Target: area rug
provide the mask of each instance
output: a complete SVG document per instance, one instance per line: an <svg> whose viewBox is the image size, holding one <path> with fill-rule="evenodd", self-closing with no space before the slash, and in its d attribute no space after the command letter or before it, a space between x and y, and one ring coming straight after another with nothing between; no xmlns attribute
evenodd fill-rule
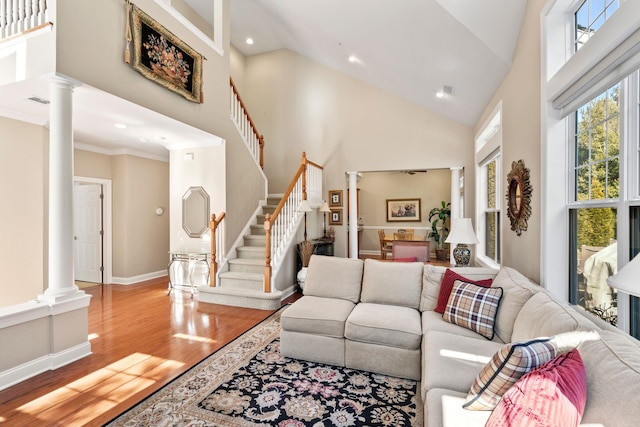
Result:
<svg viewBox="0 0 640 427"><path fill-rule="evenodd" d="M106 425L111 426L268 426L291 427L312 426L316 427L381 426L422 426L422 404L419 391L419 385L416 381L281 357L279 349L280 317L281 310L204 360L158 391Z"/></svg>

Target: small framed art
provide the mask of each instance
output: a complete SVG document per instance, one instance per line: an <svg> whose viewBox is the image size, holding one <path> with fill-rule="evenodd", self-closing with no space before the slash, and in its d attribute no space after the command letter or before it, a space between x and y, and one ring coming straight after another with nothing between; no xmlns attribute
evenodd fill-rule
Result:
<svg viewBox="0 0 640 427"><path fill-rule="evenodd" d="M342 225L343 220L342 219L342 209L331 209L329 223L329 225Z"/></svg>

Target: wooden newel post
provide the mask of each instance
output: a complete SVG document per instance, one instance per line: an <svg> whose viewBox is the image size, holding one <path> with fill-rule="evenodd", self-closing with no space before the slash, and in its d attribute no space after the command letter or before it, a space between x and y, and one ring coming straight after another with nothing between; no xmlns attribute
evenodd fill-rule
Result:
<svg viewBox="0 0 640 427"><path fill-rule="evenodd" d="M209 225L211 230L211 252L210 275L210 287L216 287L216 279L217 271L218 267L216 259L216 230L217 226L215 213L211 215L211 220Z"/></svg>
<svg viewBox="0 0 640 427"><path fill-rule="evenodd" d="M271 287L270 285L271 281L271 214L266 214L264 223L265 235L266 236L265 243L265 263L264 282L263 287L265 293L271 293Z"/></svg>
<svg viewBox="0 0 640 427"><path fill-rule="evenodd" d="M211 220L209 225L211 232L211 252L210 275L210 287L216 287L216 278L218 269L217 258L217 243L216 232L218 227L220 223L225 217L225 211L217 219L215 214L211 214Z"/></svg>

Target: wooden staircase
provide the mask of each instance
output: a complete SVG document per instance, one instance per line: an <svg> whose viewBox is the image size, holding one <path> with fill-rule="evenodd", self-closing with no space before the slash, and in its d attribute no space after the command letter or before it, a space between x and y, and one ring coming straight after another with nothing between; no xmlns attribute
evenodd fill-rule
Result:
<svg viewBox="0 0 640 427"><path fill-rule="evenodd" d="M264 293L265 249L265 243L266 239L264 227L265 215L273 213L281 199L269 197L266 205L262 207L262 213L256 216L256 224L250 225L250 233L243 236L244 244L236 249L236 258L227 259L228 271L220 272L218 287L199 288L199 301L218 304L267 310L276 310L281 306L282 291L276 291L268 293Z"/></svg>

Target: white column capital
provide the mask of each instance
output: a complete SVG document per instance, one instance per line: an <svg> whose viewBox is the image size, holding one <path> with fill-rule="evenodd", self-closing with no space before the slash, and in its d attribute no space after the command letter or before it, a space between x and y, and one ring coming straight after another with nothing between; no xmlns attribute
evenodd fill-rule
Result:
<svg viewBox="0 0 640 427"><path fill-rule="evenodd" d="M45 76L44 78L48 80L51 84L62 88L66 87L72 90L83 85L83 83L77 80L62 74L58 73L53 73Z"/></svg>
<svg viewBox="0 0 640 427"><path fill-rule="evenodd" d="M453 171L460 171L464 168L461 166L453 166L455 167L450 167L450 170Z"/></svg>

